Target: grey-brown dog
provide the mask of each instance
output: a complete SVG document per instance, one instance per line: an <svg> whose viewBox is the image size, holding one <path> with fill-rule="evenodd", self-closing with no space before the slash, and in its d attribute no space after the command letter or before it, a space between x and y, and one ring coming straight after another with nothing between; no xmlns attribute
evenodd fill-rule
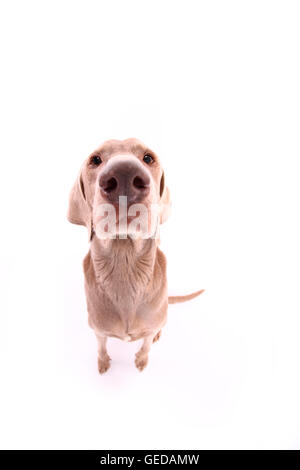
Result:
<svg viewBox="0 0 300 470"><path fill-rule="evenodd" d="M128 139L123 141L111 140L104 143L99 149L92 153L84 163L79 176L71 191L68 214L68 220L72 223L87 226L90 243L90 249L83 262L89 324L94 329L98 342L98 369L101 374L107 371L110 366L110 358L107 353L106 345L108 336L128 341L133 341L143 338L142 348L136 353L135 365L141 372L147 364L151 344L159 339L162 327L166 324L168 303L182 302L194 298L204 290L186 296L167 297L166 258L159 248L158 227L168 218L171 201L169 190L166 186L164 174L157 155L136 139ZM129 230L126 239L121 229L120 196L126 196L128 210L125 223L133 222L139 211L129 215L131 207L144 208L148 211L147 219L154 232L147 229L143 231L133 223L135 229ZM107 211L99 212L99 207L109 208L109 203L116 211L115 228L108 228L108 224L101 224L107 216ZM156 207L157 211L151 212L151 206ZM102 230L97 230L97 226L102 226Z"/></svg>

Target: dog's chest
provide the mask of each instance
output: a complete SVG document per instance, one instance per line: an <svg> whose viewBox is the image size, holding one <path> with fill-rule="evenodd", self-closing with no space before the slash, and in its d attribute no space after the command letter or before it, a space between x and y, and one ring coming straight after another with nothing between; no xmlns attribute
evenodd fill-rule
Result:
<svg viewBox="0 0 300 470"><path fill-rule="evenodd" d="M166 317L167 309L167 299L158 305L154 302L145 302L135 305L129 300L124 298L123 302L116 303L104 294L100 294L97 300L89 295L87 289L87 298L90 326L100 333L106 336L116 337L126 341L132 341L146 336L159 329L163 324Z"/></svg>
<svg viewBox="0 0 300 470"><path fill-rule="evenodd" d="M135 340L148 335L160 328L165 321L167 310L167 294L165 268L165 264L156 260L153 266L147 258L141 260L133 266L124 262L105 263L101 260L95 263L88 254L84 262L85 285L90 326L103 335L116 337L128 341Z"/></svg>

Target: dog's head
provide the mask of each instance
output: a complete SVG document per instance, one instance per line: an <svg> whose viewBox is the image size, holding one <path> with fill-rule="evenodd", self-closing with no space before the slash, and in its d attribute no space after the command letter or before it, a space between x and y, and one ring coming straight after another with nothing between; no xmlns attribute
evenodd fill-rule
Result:
<svg viewBox="0 0 300 470"><path fill-rule="evenodd" d="M158 225L168 219L170 207L170 195L165 183L164 173L158 158L156 154L136 139L112 140L106 142L90 155L84 163L79 176L74 185L71 192L68 214L68 220L72 223L87 226L90 240L94 232L100 238L122 236L124 239L125 229L128 236L135 236L140 233L145 238L155 236Z"/></svg>

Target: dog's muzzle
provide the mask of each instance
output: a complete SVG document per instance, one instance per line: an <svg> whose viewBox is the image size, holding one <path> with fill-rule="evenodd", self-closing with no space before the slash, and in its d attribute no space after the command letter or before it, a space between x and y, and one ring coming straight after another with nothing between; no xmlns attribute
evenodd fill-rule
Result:
<svg viewBox="0 0 300 470"><path fill-rule="evenodd" d="M108 202L117 205L119 202L119 196L126 196L128 205L138 203L142 203L148 195L150 191L150 176L139 161L134 157L113 157L108 163L101 173L99 179L99 185L102 197Z"/></svg>

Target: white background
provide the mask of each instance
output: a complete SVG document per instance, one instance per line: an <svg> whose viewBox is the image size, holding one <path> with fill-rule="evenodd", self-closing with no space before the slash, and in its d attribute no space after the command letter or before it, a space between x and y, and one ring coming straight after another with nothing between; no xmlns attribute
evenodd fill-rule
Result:
<svg viewBox="0 0 300 470"><path fill-rule="evenodd" d="M19 2L3 1L0 8L1 79L1 272L1 306L0 345L1 360L0 445L4 448L92 448L104 449L167 448L300 448L299 411L299 303L299 234L300 14L298 1L125 1L84 1ZM81 262L88 249L86 230L66 222L67 196L83 160L106 138L139 137L162 157L173 200L173 215L162 231L162 247L168 258L169 293L184 294L203 287L207 290L197 301L169 307L169 319L160 341L151 349L149 366L141 374L134 368L134 354L140 345L111 340L108 346L113 362L107 375L98 376L95 337L88 327Z"/></svg>

